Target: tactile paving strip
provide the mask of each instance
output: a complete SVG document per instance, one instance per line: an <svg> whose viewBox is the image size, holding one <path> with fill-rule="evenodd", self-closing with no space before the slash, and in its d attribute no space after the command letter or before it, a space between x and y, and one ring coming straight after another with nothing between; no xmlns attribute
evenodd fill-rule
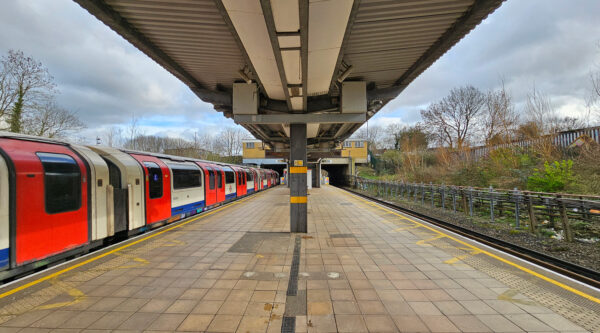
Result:
<svg viewBox="0 0 600 333"><path fill-rule="evenodd" d="M447 251L456 257L460 256L462 262L478 270L503 283L510 288L525 296L539 304L546 307L576 324L592 332L596 332L600 331L600 305L540 279L533 277L525 272L518 270L492 258L481 254L474 254L470 251L464 250L457 247L453 241L446 238L441 238L427 243Z"/></svg>
<svg viewBox="0 0 600 333"><path fill-rule="evenodd" d="M48 306L49 301L55 300L57 305L63 304L68 305L73 303L86 297L82 292L77 289L79 285L98 277L107 272L123 268L130 268L134 266L144 266L150 262L139 256L148 256L149 251L158 248L166 246L177 246L179 241L170 239L178 236L175 232L166 237L160 238L133 249L129 248L115 253L108 257L108 260L100 264L94 265L89 269L79 271L75 270L64 274L48 281L50 285L37 290L25 291L27 295L0 307L0 323L3 323L19 315L41 306Z"/></svg>

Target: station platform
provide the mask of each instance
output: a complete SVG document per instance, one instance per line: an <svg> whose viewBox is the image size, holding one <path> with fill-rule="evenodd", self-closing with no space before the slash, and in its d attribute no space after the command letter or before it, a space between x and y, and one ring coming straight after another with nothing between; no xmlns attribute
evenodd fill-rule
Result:
<svg viewBox="0 0 600 333"><path fill-rule="evenodd" d="M106 332L179 331L202 332L591 332L600 330L600 292L577 283L348 193L332 186L310 189L308 203L308 234L289 234L289 189L279 186L77 259L3 287L0 291L0 332Z"/></svg>

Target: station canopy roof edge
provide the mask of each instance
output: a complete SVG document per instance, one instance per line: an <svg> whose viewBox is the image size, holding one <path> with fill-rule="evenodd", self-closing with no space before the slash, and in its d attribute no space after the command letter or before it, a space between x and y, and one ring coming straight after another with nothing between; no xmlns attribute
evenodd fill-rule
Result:
<svg viewBox="0 0 600 333"><path fill-rule="evenodd" d="M283 148L289 144L289 123L307 123L308 146L326 148L347 138L385 105L397 96L418 76L490 14L502 4L502 0L242 0L73 0L186 84L201 100L213 104L214 108L244 127L258 139Z"/></svg>

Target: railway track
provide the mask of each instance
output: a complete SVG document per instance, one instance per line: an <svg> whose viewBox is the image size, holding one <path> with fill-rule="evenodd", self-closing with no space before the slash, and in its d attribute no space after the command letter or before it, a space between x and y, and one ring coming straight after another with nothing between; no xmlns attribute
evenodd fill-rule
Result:
<svg viewBox="0 0 600 333"><path fill-rule="evenodd" d="M343 187L337 187L356 195L401 212L405 214L419 219L486 245L514 256L528 261L540 266L596 288L600 288L600 272L595 271L579 265L556 258L555 257L495 238L467 228L463 227L417 212L399 206L392 202L369 196L354 190Z"/></svg>

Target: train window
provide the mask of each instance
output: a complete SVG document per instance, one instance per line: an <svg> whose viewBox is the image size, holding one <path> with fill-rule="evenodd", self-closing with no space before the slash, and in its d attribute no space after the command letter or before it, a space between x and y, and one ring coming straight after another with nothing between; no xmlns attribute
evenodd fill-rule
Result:
<svg viewBox="0 0 600 333"><path fill-rule="evenodd" d="M149 195L150 199L160 198L163 194L163 190L162 171L160 167L156 163L150 162L143 162L147 169L147 175L149 183Z"/></svg>
<svg viewBox="0 0 600 333"><path fill-rule="evenodd" d="M212 189L210 190L215 189L215 171L211 169L208 169L209 175L209 188Z"/></svg>
<svg viewBox="0 0 600 333"><path fill-rule="evenodd" d="M246 172L247 176L247 180L249 181L253 181L254 177L253 179L253 174L250 172L248 171Z"/></svg>
<svg viewBox="0 0 600 333"><path fill-rule="evenodd" d="M172 164L168 164L168 165L172 172L173 176L173 190L198 187L202 186L202 174L200 169L196 166L192 165Z"/></svg>
<svg viewBox="0 0 600 333"><path fill-rule="evenodd" d="M76 210L80 208L81 204L81 172L79 166L72 157L63 154L49 153L40 153L36 153L42 164L44 171L45 208L47 213L52 214Z"/></svg>
<svg viewBox="0 0 600 333"><path fill-rule="evenodd" d="M233 171L225 171L225 175L226 183L234 183L235 181L235 176Z"/></svg>
<svg viewBox="0 0 600 333"><path fill-rule="evenodd" d="M217 180L217 186L218 188L222 188L223 187L222 180L222 174L221 170L216 170Z"/></svg>

